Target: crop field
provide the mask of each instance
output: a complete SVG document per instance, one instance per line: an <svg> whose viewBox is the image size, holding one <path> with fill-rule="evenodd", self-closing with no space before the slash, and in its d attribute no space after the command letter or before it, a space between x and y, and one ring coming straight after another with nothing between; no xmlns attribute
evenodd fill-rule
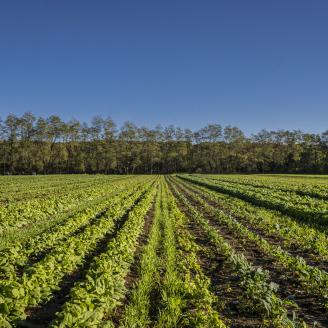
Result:
<svg viewBox="0 0 328 328"><path fill-rule="evenodd" d="M0 327L118 327L122 328L219 327L328 327L328 176L302 175L221 175L180 174L167 176L145 175L124 176L108 175L0 176Z"/></svg>

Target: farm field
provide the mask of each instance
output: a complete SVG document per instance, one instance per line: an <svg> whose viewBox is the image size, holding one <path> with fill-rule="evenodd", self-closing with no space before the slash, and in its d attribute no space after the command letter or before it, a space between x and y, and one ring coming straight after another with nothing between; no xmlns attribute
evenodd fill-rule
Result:
<svg viewBox="0 0 328 328"><path fill-rule="evenodd" d="M328 327L328 176L304 175L223 175L178 174L169 176L143 175L63 175L41 176L0 176L0 327L117 327L121 328L154 327L158 328L175 327L287 327Z"/></svg>

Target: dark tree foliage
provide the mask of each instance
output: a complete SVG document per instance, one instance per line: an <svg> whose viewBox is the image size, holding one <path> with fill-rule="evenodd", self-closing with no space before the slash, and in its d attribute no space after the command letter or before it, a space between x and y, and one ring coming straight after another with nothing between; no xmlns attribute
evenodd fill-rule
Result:
<svg viewBox="0 0 328 328"><path fill-rule="evenodd" d="M262 130L257 134L247 138L239 128L229 126L223 127L218 124L210 124L197 131L171 126L166 127L158 126L154 129L139 127L128 121L118 129L113 119L96 116L90 124L82 123L77 120L64 121L59 117L54 115L47 118L36 117L31 113L26 113L20 117L10 114L4 120L0 120L0 173L5 174L24 174L39 173L43 174L62 173L113 173L117 174L190 172L219 173L328 173L328 130L319 135L287 130L271 131Z"/></svg>

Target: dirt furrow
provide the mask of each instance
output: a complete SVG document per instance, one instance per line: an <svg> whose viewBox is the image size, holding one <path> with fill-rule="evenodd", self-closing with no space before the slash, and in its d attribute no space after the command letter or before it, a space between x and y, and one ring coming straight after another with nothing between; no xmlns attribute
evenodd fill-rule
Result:
<svg viewBox="0 0 328 328"><path fill-rule="evenodd" d="M291 255L295 257L298 256L303 258L307 263L309 265L317 267L322 270L328 272L328 261L326 260L318 259L316 254L311 253L310 251L301 249L301 248L294 244L290 246L286 246L284 242L284 238L279 236L274 236L265 232L261 229L250 224L246 217L237 216L232 213L227 206L208 198L208 197L199 191L192 189L190 192L194 193L198 196L204 198L208 204L215 208L220 210L245 226L249 230L254 233L260 236L271 244L279 246L286 251Z"/></svg>
<svg viewBox="0 0 328 328"><path fill-rule="evenodd" d="M146 215L144 224L142 232L138 238L136 252L135 250L134 260L129 272L125 280L125 287L127 288L128 292L125 299L122 302L121 306L115 309L114 313L111 314L110 318L115 325L118 326L126 305L129 304L133 290L133 289L137 282L139 277L139 271L140 263L144 247L147 243L149 238L149 234L152 226L155 212L155 201L151 208ZM105 320L109 318L108 316Z"/></svg>
<svg viewBox="0 0 328 328"><path fill-rule="evenodd" d="M228 322L230 327L235 328L241 328L262 327L262 318L257 314L245 309L245 311L239 306L240 292L240 287L238 284L238 279L233 279L234 276L232 266L227 262L227 258L218 252L204 232L197 224L189 224L188 229L195 238L195 242L201 247L201 251L197 254L203 271L211 281L211 291L218 297L218 301L216 305L217 311L223 315L224 321ZM188 217L190 216L187 208L178 198L173 189L170 189L176 198L177 204L181 211Z"/></svg>
<svg viewBox="0 0 328 328"><path fill-rule="evenodd" d="M258 246L253 242L249 240L239 238L225 225L217 221L216 217L205 211L196 200L192 198L181 189L178 187L179 190L196 209L209 221L212 226L216 228L219 232L231 245L237 252L243 253L248 260L256 267L261 267L270 273L271 280L279 285L278 296L283 299L287 299L293 301L297 304L298 308L296 311L299 316L309 324L313 324L314 320L318 322L317 327L328 327L327 313L320 303L319 298L305 293L302 288L296 280L292 272L289 272L279 264L275 263L276 261L273 257L269 256L260 250Z"/></svg>

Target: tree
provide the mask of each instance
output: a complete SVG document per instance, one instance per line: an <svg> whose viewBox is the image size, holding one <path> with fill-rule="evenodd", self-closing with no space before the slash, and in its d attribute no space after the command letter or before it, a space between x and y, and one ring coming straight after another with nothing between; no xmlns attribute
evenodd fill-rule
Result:
<svg viewBox="0 0 328 328"><path fill-rule="evenodd" d="M199 172L208 173L222 173L245 172L249 173L282 172L328 173L328 130L320 134L304 133L298 130L291 131L285 130L272 131L262 130L248 139L238 127L227 126L223 128L218 124L209 124L195 132L171 125L164 127L159 125L152 129L137 126L131 122L125 122L118 131L115 122L110 118L104 119L99 116L94 117L89 125L74 119L65 122L58 116L53 115L47 118L37 117L28 111L20 117L10 114L4 120L0 120L0 158L1 172L22 173L122 173L126 174L143 173Z"/></svg>

